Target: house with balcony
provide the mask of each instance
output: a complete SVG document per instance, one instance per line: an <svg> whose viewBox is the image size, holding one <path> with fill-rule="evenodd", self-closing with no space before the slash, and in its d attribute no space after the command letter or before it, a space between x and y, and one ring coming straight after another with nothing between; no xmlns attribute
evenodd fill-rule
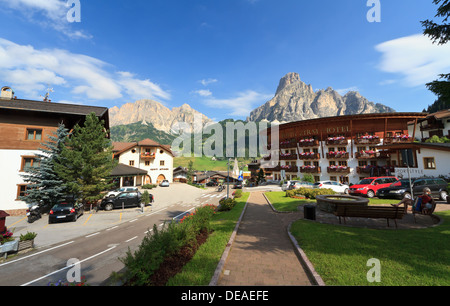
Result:
<svg viewBox="0 0 450 306"><path fill-rule="evenodd" d="M49 136L56 132L60 123L64 124L67 129L72 130L76 124L83 125L86 116L91 113L95 113L98 118L104 121L105 127L109 131L109 121L108 108L104 107L58 103L51 102L50 100L42 101L19 99L14 95L14 91L8 86L1 88L0 97L0 167L1 171L0 182L0 192L1 196L0 209L6 211L11 215L17 215L24 214L28 206L21 198L27 191L28 185L24 181L22 175L26 173L27 169L39 166L39 160L35 157L44 148L43 144L49 140Z"/></svg>
<svg viewBox="0 0 450 306"><path fill-rule="evenodd" d="M136 142L113 142L113 152L114 156L118 161L119 166L122 165L123 172L116 172L113 176L116 180L118 186L140 186L146 184L158 184L163 180L167 180L172 184L174 175L173 164L174 155L169 145L163 145L151 139L146 139Z"/></svg>

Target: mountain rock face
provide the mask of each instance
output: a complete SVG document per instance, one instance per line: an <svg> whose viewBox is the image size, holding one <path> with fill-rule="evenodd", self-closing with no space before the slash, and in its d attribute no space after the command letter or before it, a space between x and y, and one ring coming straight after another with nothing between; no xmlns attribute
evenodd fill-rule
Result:
<svg viewBox="0 0 450 306"><path fill-rule="evenodd" d="M197 111L191 108L188 104L184 104L180 107L175 107L170 109L158 102L151 100L143 99L145 100L139 100L133 103L127 103L121 106L120 108L116 106L109 109L110 123L111 126L125 125L138 122L142 122L144 124L147 122L152 123L155 128L170 134L172 125L177 122L185 122L194 126L194 116L198 114L202 116L202 125L212 121L209 118Z"/></svg>
<svg viewBox="0 0 450 306"><path fill-rule="evenodd" d="M254 121L267 120L271 122L287 122L304 120L323 117L346 115L375 113L394 112L396 111L389 107L371 102L361 96L358 92L352 91L343 96L330 87L325 90L314 91L311 85L307 85L300 80L299 74L295 73L289 73L281 79L274 98L251 112L247 120Z"/></svg>

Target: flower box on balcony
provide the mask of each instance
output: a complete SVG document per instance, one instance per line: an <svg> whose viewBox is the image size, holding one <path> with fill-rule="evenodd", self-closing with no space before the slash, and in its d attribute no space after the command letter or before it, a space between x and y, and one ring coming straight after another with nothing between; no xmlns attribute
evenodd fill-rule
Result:
<svg viewBox="0 0 450 306"><path fill-rule="evenodd" d="M298 143L300 147L312 147L319 146L319 141L314 139L301 139Z"/></svg>
<svg viewBox="0 0 450 306"><path fill-rule="evenodd" d="M350 168L346 166L331 166L327 168L327 172L330 173L350 173Z"/></svg>
<svg viewBox="0 0 450 306"><path fill-rule="evenodd" d="M321 173L321 167L309 166L303 166L301 167L300 168L300 172L303 173Z"/></svg>
<svg viewBox="0 0 450 306"><path fill-rule="evenodd" d="M297 158L297 154L285 153L281 153L280 156L280 160L296 160Z"/></svg>
<svg viewBox="0 0 450 306"><path fill-rule="evenodd" d="M326 143L328 145L339 145L348 144L348 139L346 137L340 136L338 137L331 137L327 138Z"/></svg>
<svg viewBox="0 0 450 306"><path fill-rule="evenodd" d="M357 138L356 143L359 144L379 144L381 141L379 136L365 135L367 136L364 136Z"/></svg>
<svg viewBox="0 0 450 306"><path fill-rule="evenodd" d="M319 153L309 152L303 152L299 154L299 159L303 160L320 159L320 155Z"/></svg>
<svg viewBox="0 0 450 306"><path fill-rule="evenodd" d="M327 153L327 158L330 159L346 158L347 160L349 157L349 153L344 151L331 151Z"/></svg>

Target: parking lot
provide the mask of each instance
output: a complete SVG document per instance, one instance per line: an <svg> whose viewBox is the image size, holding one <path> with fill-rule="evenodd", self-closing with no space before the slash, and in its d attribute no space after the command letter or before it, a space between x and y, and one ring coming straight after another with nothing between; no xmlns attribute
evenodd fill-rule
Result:
<svg viewBox="0 0 450 306"><path fill-rule="evenodd" d="M48 223L48 215L43 215L42 218L31 224L27 222L26 216L11 216L6 218L6 226L17 237L28 232L34 232L38 234L35 240L36 247L48 246L60 242L80 236L94 234L98 231L116 226L121 223L132 221L143 216L169 210L173 207L176 207L176 211L188 210L193 207L206 203L218 203L219 198L215 188L200 189L186 184L175 183L167 187L158 187L148 191L154 195L155 201L151 206L145 206L143 213L140 207L136 207L121 209L117 209L110 211L87 211L75 222ZM205 196L210 193L214 198Z"/></svg>

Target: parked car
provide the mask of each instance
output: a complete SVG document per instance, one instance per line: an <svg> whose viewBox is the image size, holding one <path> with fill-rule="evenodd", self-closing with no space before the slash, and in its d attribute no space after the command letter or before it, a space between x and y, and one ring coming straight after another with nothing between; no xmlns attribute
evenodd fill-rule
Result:
<svg viewBox="0 0 450 306"><path fill-rule="evenodd" d="M84 205L80 202L76 200L70 199L63 199L57 204L53 206L49 212L49 217L48 222L53 223L56 221L63 221L67 220L76 221L79 216L83 215L84 211Z"/></svg>
<svg viewBox="0 0 450 306"><path fill-rule="evenodd" d="M219 183L218 182L214 180L210 180L210 181L206 183L206 187L207 186L211 187L218 186Z"/></svg>
<svg viewBox="0 0 450 306"><path fill-rule="evenodd" d="M321 181L313 184L313 187L316 188L332 189L334 191L338 193L348 193L349 189L349 186L345 184L340 183L335 181Z"/></svg>
<svg viewBox="0 0 450 306"><path fill-rule="evenodd" d="M238 182L236 182L233 187L235 189L242 189L243 187L242 182L240 181Z"/></svg>
<svg viewBox="0 0 450 306"><path fill-rule="evenodd" d="M122 192L116 196L104 198L101 202L99 208L108 211L112 210L115 208L129 207L133 207L140 206L142 199L141 201L142 196L140 192ZM150 201L153 202L153 196L154 195L150 194Z"/></svg>
<svg viewBox="0 0 450 306"><path fill-rule="evenodd" d="M444 179L438 178L415 178L411 179L413 195L415 197L420 195L423 193L423 189L426 187L430 188L431 194L434 198L438 198L442 200L446 200L448 195L447 190L447 183ZM405 195L411 195L411 191L409 179L402 179L392 184L386 188L379 189L377 195L380 198L392 198L403 199Z"/></svg>
<svg viewBox="0 0 450 306"><path fill-rule="evenodd" d="M360 196L364 195L370 198L374 197L379 189L388 187L399 179L393 176L385 176L383 177L370 177L360 180L357 184L353 185L349 188L349 195Z"/></svg>
<svg viewBox="0 0 450 306"><path fill-rule="evenodd" d="M299 183L301 182L296 180L293 180L289 181L285 181L282 185L282 187L281 185L283 191L289 190L292 189L291 186L297 184L295 183Z"/></svg>
<svg viewBox="0 0 450 306"><path fill-rule="evenodd" d="M107 193L106 197L115 196L116 196L122 192L137 192L138 190L138 188L136 187L122 187L117 189L116 189Z"/></svg>
<svg viewBox="0 0 450 306"><path fill-rule="evenodd" d="M163 180L160 184L161 187L169 187L169 181L167 180Z"/></svg>

